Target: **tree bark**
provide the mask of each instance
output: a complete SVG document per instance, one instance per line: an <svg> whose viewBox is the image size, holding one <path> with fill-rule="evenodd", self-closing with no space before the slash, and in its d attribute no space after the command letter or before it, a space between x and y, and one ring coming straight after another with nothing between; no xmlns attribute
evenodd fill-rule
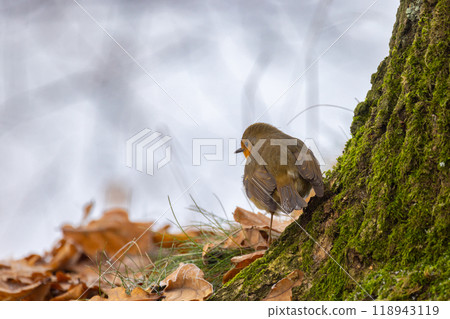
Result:
<svg viewBox="0 0 450 319"><path fill-rule="evenodd" d="M328 190L323 198L313 198L303 214L296 223L291 224L265 255L240 273L212 296L211 300L261 300L268 294L272 285L295 269L300 269L306 274L303 284L293 290L293 300L369 300L373 299L394 300L450 300L450 272L449 239L450 229L449 126L450 0L401 0L390 44L389 56L382 61L371 79L372 87L365 100L356 107L351 129L352 135L334 169L327 173L326 184Z"/></svg>

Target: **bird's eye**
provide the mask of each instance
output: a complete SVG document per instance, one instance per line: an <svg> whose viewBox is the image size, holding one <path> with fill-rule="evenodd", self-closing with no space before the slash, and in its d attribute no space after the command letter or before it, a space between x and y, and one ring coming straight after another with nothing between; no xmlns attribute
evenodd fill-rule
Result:
<svg viewBox="0 0 450 319"><path fill-rule="evenodd" d="M244 141L246 142L244 143L247 148L248 146L248 141Z"/></svg>

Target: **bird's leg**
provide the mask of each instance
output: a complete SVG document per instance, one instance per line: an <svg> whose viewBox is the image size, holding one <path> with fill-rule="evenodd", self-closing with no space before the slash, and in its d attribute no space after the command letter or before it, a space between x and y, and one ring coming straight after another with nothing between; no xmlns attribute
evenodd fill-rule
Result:
<svg viewBox="0 0 450 319"><path fill-rule="evenodd" d="M271 238L272 226L274 213L270 213L271 215L269 230L269 238L268 243L269 241L269 247L271 244Z"/></svg>

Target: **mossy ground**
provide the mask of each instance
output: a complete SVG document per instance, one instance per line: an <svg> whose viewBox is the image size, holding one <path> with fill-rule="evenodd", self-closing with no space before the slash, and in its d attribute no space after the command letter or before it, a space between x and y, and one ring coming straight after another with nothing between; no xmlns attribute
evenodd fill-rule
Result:
<svg viewBox="0 0 450 319"><path fill-rule="evenodd" d="M449 102L450 0L401 0L390 44L390 53L372 77L372 87L365 100L357 106L351 129L353 135L334 169L327 174L327 195L321 199L314 198L297 224L291 224L264 257L256 261L213 295L212 300L259 300L265 297L273 284L295 269L304 270L306 282L293 290L294 300L361 300L366 299L403 300L450 300L450 255L449 244L450 224L449 131L450 107ZM300 225L313 237L317 244L298 226ZM347 275L337 263L347 270ZM334 262L327 253L334 257Z"/></svg>

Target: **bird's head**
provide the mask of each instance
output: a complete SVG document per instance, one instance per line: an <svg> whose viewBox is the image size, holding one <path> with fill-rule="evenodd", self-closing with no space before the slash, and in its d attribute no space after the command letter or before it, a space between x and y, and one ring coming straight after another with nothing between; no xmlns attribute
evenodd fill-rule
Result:
<svg viewBox="0 0 450 319"><path fill-rule="evenodd" d="M256 144L261 139L270 139L273 134L281 133L280 131L272 125L264 123L256 123L249 126L244 132L241 141L241 148L237 149L234 153L239 153L243 152L243 153L246 158L251 154L251 150L252 146Z"/></svg>

